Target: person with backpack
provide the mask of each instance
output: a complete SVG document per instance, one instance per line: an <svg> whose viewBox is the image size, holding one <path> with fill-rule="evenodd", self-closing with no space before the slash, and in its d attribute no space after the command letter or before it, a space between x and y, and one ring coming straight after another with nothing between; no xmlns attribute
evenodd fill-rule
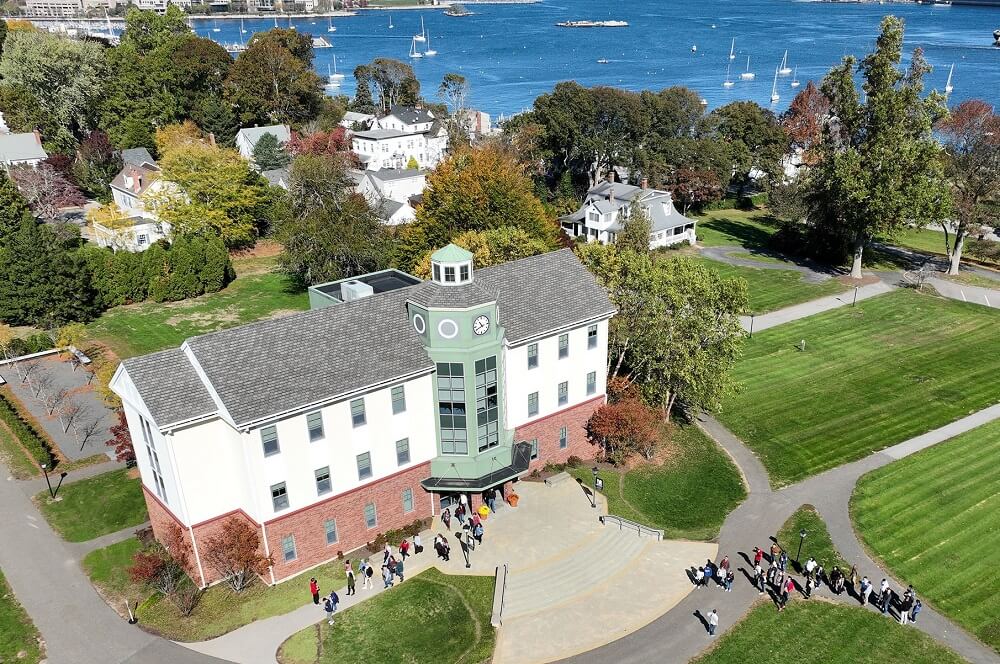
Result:
<svg viewBox="0 0 1000 664"><path fill-rule="evenodd" d="M724 581L725 592L732 592L732 586L735 579L735 575L733 571L729 570L726 574Z"/></svg>
<svg viewBox="0 0 1000 664"><path fill-rule="evenodd" d="M318 583L316 577L311 577L309 583L309 590L311 594L313 601L314 605L319 605L320 601L320 596Z"/></svg>
<svg viewBox="0 0 1000 664"><path fill-rule="evenodd" d="M363 589L373 589L373 584L372 580L374 572L372 565L366 561L364 569L364 580Z"/></svg>
<svg viewBox="0 0 1000 664"><path fill-rule="evenodd" d="M389 565L387 564L382 566L382 573L384 584L384 589L390 588L393 584L393 572Z"/></svg>
<svg viewBox="0 0 1000 664"><path fill-rule="evenodd" d="M356 594L355 583L355 575L350 560L348 560L345 565L347 584L347 591L346 595L348 596Z"/></svg>
<svg viewBox="0 0 1000 664"><path fill-rule="evenodd" d="M483 540L484 533L484 529L482 523L477 523L473 529L473 534L479 545L481 545Z"/></svg>
<svg viewBox="0 0 1000 664"><path fill-rule="evenodd" d="M714 636L719 622L718 615L716 609L713 609L708 615L707 621L708 625L708 632L709 636Z"/></svg>
<svg viewBox="0 0 1000 664"><path fill-rule="evenodd" d="M451 512L449 508L447 508L442 512L441 517L442 521L446 529L450 530Z"/></svg>
<svg viewBox="0 0 1000 664"><path fill-rule="evenodd" d="M328 624L332 626L334 623L333 615L335 611L335 607L330 597L326 597L323 601L323 606L326 613L327 620Z"/></svg>

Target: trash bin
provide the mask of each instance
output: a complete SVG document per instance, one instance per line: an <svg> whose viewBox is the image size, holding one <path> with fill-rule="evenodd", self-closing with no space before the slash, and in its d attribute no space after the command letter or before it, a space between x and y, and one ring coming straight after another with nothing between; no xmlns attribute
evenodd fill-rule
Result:
<svg viewBox="0 0 1000 664"><path fill-rule="evenodd" d="M485 504L480 506L477 511L481 519L487 519L490 513L489 507Z"/></svg>
<svg viewBox="0 0 1000 664"><path fill-rule="evenodd" d="M508 497L507 502L508 500L509 505L513 507L517 507L519 497L516 493L511 493Z"/></svg>

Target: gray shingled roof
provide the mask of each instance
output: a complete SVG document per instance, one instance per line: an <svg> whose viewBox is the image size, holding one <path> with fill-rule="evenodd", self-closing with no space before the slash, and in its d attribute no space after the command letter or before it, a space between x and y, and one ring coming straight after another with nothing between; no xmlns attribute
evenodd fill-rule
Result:
<svg viewBox="0 0 1000 664"><path fill-rule="evenodd" d="M415 287L411 290L408 298L416 303L426 307L451 308L460 309L473 307L497 300L496 294L489 288L482 283L478 273L476 272L472 283L457 285L444 285L429 281Z"/></svg>
<svg viewBox="0 0 1000 664"><path fill-rule="evenodd" d="M435 118L429 110L421 108L398 106L391 107L389 114L397 117L406 124L415 124L420 123L433 122Z"/></svg>
<svg viewBox="0 0 1000 664"><path fill-rule="evenodd" d="M40 143L37 136L32 132L26 133L0 134L0 162L7 163L48 158L47 154Z"/></svg>
<svg viewBox="0 0 1000 664"><path fill-rule="evenodd" d="M144 402L157 425L162 427L216 412L218 407L180 347L125 360L123 364L129 376L138 389Z"/></svg>
<svg viewBox="0 0 1000 664"><path fill-rule="evenodd" d="M144 147L123 149L120 153L124 164L130 164L138 166L146 164L156 165L156 162L148 150Z"/></svg>
<svg viewBox="0 0 1000 664"><path fill-rule="evenodd" d="M371 140L380 140L413 135L415 134L394 129L372 129L370 130L354 132L353 137Z"/></svg>
<svg viewBox="0 0 1000 664"><path fill-rule="evenodd" d="M381 181L385 182L424 176L428 171L420 169L399 169L383 168L376 171L368 171L369 175Z"/></svg>
<svg viewBox="0 0 1000 664"><path fill-rule="evenodd" d="M291 136L288 125L268 125L270 126L242 128L239 130L238 135L242 135L247 138L251 146L255 146L262 136L266 133L270 133L282 144L288 142Z"/></svg>

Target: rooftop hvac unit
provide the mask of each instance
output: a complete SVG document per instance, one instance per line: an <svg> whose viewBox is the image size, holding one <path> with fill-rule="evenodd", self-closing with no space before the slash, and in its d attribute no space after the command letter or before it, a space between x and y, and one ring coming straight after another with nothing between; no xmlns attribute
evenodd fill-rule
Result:
<svg viewBox="0 0 1000 664"><path fill-rule="evenodd" d="M374 292L372 286L357 280L353 280L343 283L341 286L342 300L346 302L357 300L372 295Z"/></svg>

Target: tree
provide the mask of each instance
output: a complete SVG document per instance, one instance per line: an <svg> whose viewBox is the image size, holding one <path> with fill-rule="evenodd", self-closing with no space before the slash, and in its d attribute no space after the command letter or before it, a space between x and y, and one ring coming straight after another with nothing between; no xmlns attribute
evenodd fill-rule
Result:
<svg viewBox="0 0 1000 664"><path fill-rule="evenodd" d="M420 85L414 74L412 67L406 63L389 58L376 58L369 64L356 67L354 73L358 88L352 110L361 110L361 106L366 105L372 97L372 88L377 94L377 106L374 101L370 103L384 114L396 105L416 105L420 100Z"/></svg>
<svg viewBox="0 0 1000 664"><path fill-rule="evenodd" d="M682 203L682 213L686 215L692 206L701 207L722 197L723 188L716 173L711 170L704 170L685 168L679 168L673 172L667 181L667 188L671 191L674 200Z"/></svg>
<svg viewBox="0 0 1000 664"><path fill-rule="evenodd" d="M296 156L305 154L314 155L339 156L350 157L351 146L346 131L343 127L337 127L329 131L320 130L305 134L293 133L285 148L289 155Z"/></svg>
<svg viewBox="0 0 1000 664"><path fill-rule="evenodd" d="M141 10L131 5L125 12L125 30L122 36L121 43L128 46L134 46L138 51L147 52L163 45L174 37L192 34L184 11L174 5L168 5L167 9L162 15L153 10Z"/></svg>
<svg viewBox="0 0 1000 664"><path fill-rule="evenodd" d="M192 548L186 534L174 523L168 522L162 535L162 543L156 542L134 553L132 563L126 571L133 582L143 584L163 594L174 603L183 615L190 615L200 597L200 591L188 580L187 571L191 566Z"/></svg>
<svg viewBox="0 0 1000 664"><path fill-rule="evenodd" d="M624 250L630 250L640 254L647 253L649 249L651 226L651 220L644 208L638 202L634 201L629 208L628 214L623 226L622 231L618 233L615 239L615 245Z"/></svg>
<svg viewBox="0 0 1000 664"><path fill-rule="evenodd" d="M22 84L6 82L0 83L0 111L3 115L5 123L12 132L25 133L38 130L43 138L43 146L52 153L70 146L65 142L67 137L63 135L63 142L59 140L61 129L50 108L43 107L40 101L28 87Z"/></svg>
<svg viewBox="0 0 1000 664"><path fill-rule="evenodd" d="M263 554L257 530L240 517L231 517L222 523L218 532L205 540L202 556L204 562L214 569L236 593L240 593L252 584L255 577L264 574L273 563L271 558Z"/></svg>
<svg viewBox="0 0 1000 664"><path fill-rule="evenodd" d="M349 110L361 113L372 114L376 111L374 100L372 94L370 80L369 65L358 65L355 69L353 74L356 81L356 86L355 95L352 99L349 105Z"/></svg>
<svg viewBox="0 0 1000 664"><path fill-rule="evenodd" d="M920 225L940 220L948 209L947 191L944 181L940 146L932 135L933 121L944 114L941 96L935 93L922 98L923 78L930 70L920 49L916 49L907 72L899 71L903 38L903 21L888 15L883 21L874 51L864 58L857 70L864 79L865 101L861 101L854 82L856 61L850 55L824 79L821 89L831 102L831 122L822 142L820 164L813 170L815 223L844 238L852 254L852 278L861 279L864 248L875 238L891 239L906 224Z"/></svg>
<svg viewBox="0 0 1000 664"><path fill-rule="evenodd" d="M29 206L19 191L15 183L10 180L4 172L0 171L0 245L2 245L5 238L15 233L24 220L34 221Z"/></svg>
<svg viewBox="0 0 1000 664"><path fill-rule="evenodd" d="M112 199L109 184L116 174L121 171L123 164L119 153L112 144L107 134L100 130L94 130L83 139L77 152L77 157L72 166L73 180L88 196L108 204Z"/></svg>
<svg viewBox="0 0 1000 664"><path fill-rule="evenodd" d="M63 433L67 433L71 427L73 427L76 421L83 415L85 411L82 405L74 399L68 399L62 406L59 413L59 418Z"/></svg>
<svg viewBox="0 0 1000 664"><path fill-rule="evenodd" d="M246 50L240 53L230 71L225 84L226 99L234 106L237 116L243 125L282 123L297 124L315 117L320 107L322 98L322 81L312 68L275 39L267 39L256 35L251 41Z"/></svg>
<svg viewBox="0 0 1000 664"><path fill-rule="evenodd" d="M270 132L266 132L260 137L253 150L252 154L254 163L259 171L272 170L282 168L288 164L290 159L283 147L276 136Z"/></svg>
<svg viewBox="0 0 1000 664"><path fill-rule="evenodd" d="M221 146L230 148L235 147L235 137L239 130L239 122L230 104L226 103L223 99L215 97L206 97L199 100L192 112L192 117L196 124L208 134L214 136L217 143Z"/></svg>
<svg viewBox="0 0 1000 664"><path fill-rule="evenodd" d="M86 337L87 330L85 324L78 322L70 322L58 328L55 342L56 346L61 348L78 347L81 345Z"/></svg>
<svg viewBox="0 0 1000 664"><path fill-rule="evenodd" d="M819 158L815 152L822 140L824 124L830 113L830 101L819 89L811 79L805 88L794 97L788 109L781 117L781 125L787 134L793 147L802 150L802 160L807 165L814 165Z"/></svg>
<svg viewBox="0 0 1000 664"><path fill-rule="evenodd" d="M977 233L983 226L995 225L995 209L989 206L1000 199L1000 116L995 114L992 106L980 100L966 100L951 111L950 115L936 126L942 140L947 158L945 172L951 189L953 201L954 248L949 251L950 262L949 274L958 274L964 243L969 234ZM946 247L948 246L948 222L942 220Z"/></svg>
<svg viewBox="0 0 1000 664"><path fill-rule="evenodd" d="M711 115L713 126L713 133L730 147L736 179L743 183L748 182L752 172L758 171L773 177L779 173L781 161L788 150L789 140L774 114L751 101L740 101L731 103L715 110Z"/></svg>
<svg viewBox="0 0 1000 664"><path fill-rule="evenodd" d="M587 433L592 443L600 446L607 459L615 464L621 464L634 454L640 454L648 460L652 458L663 436L663 423L657 412L637 398L633 397L613 403L602 405L591 417L587 424Z"/></svg>
<svg viewBox="0 0 1000 664"><path fill-rule="evenodd" d="M276 28L263 32L255 33L251 38L248 44L248 49L253 47L276 46L287 51L307 68L312 67L314 55L311 36L297 31L293 28Z"/></svg>
<svg viewBox="0 0 1000 664"><path fill-rule="evenodd" d="M112 426L110 430L112 437L106 444L114 449L116 461L120 463L124 462L129 465L134 465L136 457L127 421L123 409L117 410L117 423Z"/></svg>
<svg viewBox="0 0 1000 664"><path fill-rule="evenodd" d="M10 169L10 176L34 213L41 218L53 219L58 216L60 208L85 205L86 201L79 189L62 174L50 165L45 163L35 166L15 166Z"/></svg>
<svg viewBox="0 0 1000 664"><path fill-rule="evenodd" d="M88 442L93 438L105 430L102 424L101 419L102 413L79 421L73 428L80 446L80 451L82 451Z"/></svg>
<svg viewBox="0 0 1000 664"><path fill-rule="evenodd" d="M481 231L466 231L453 238L451 242L470 251L474 254L474 265L479 269L548 252L550 248L545 242L528 234L520 228L505 226ZM430 257L434 250L429 250L415 268L413 274L425 278L431 278L431 264Z"/></svg>
<svg viewBox="0 0 1000 664"><path fill-rule="evenodd" d="M470 91L469 83L465 77L456 73L446 73L438 89L438 96L447 103L451 111L448 124L449 143L452 147L468 143L469 125L466 104Z"/></svg>

